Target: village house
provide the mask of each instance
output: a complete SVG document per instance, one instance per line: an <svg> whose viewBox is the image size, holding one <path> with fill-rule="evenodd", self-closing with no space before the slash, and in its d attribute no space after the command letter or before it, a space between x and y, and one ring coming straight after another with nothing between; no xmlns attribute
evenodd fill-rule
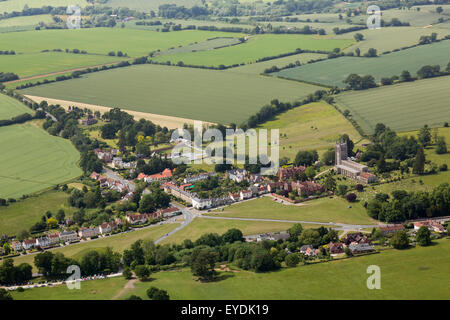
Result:
<svg viewBox="0 0 450 320"><path fill-rule="evenodd" d="M370 252L374 251L374 246L371 245L367 243L353 243L349 245L349 248L353 254L363 253Z"/></svg>
<svg viewBox="0 0 450 320"><path fill-rule="evenodd" d="M320 184L310 181L306 181L302 182L296 181L298 182L292 182L291 186L292 188L297 190L299 196L303 195L304 194L308 196L310 196L317 193L321 193L325 191L324 187Z"/></svg>
<svg viewBox="0 0 450 320"><path fill-rule="evenodd" d="M115 222L108 222L110 223L104 222L99 227L99 231L102 235L107 234L111 232L117 228L117 226Z"/></svg>
<svg viewBox="0 0 450 320"><path fill-rule="evenodd" d="M56 234L50 234L47 236L49 240L50 245L54 245L59 243L60 241L60 237L58 233L54 233Z"/></svg>
<svg viewBox="0 0 450 320"><path fill-rule="evenodd" d="M414 230L416 231L420 229L420 227L424 226L428 228L430 231L438 233L443 233L445 232L445 228L439 223L435 221L429 220L427 221L419 222L415 222L414 225Z"/></svg>
<svg viewBox="0 0 450 320"><path fill-rule="evenodd" d="M248 172L244 169L237 169L233 170L230 170L226 172L225 177L237 183L239 183L247 179L248 175Z"/></svg>
<svg viewBox="0 0 450 320"><path fill-rule="evenodd" d="M239 196L241 201L247 199L251 198L252 196L253 195L251 190L243 190L241 191Z"/></svg>
<svg viewBox="0 0 450 320"><path fill-rule="evenodd" d="M87 118L88 119L82 119L81 118L80 123L83 125L87 126L92 125L96 123L97 123L97 121L93 115L89 114Z"/></svg>
<svg viewBox="0 0 450 320"><path fill-rule="evenodd" d="M171 169L166 168L166 169L161 172L162 173L154 174L150 175L144 178L145 181L149 183L154 181L158 181L168 179L172 177L173 173Z"/></svg>
<svg viewBox="0 0 450 320"><path fill-rule="evenodd" d="M339 254L344 252L344 247L343 243L338 242L336 243L330 242L328 245L328 247L330 254Z"/></svg>
<svg viewBox="0 0 450 320"><path fill-rule="evenodd" d="M306 253L309 248L309 250L313 249L313 246L311 245L304 245L300 247L300 253L304 254Z"/></svg>
<svg viewBox="0 0 450 320"><path fill-rule="evenodd" d="M43 247L47 247L51 245L50 241L48 237L40 237L35 240L36 246L43 248Z"/></svg>
<svg viewBox="0 0 450 320"><path fill-rule="evenodd" d="M306 168L305 166L301 166L297 167L293 167L283 168L279 168L277 175L280 181L283 181L297 178L299 177L305 172Z"/></svg>
<svg viewBox="0 0 450 320"><path fill-rule="evenodd" d="M133 225L138 224L144 224L148 222L148 218L147 214L127 214L126 217L127 222Z"/></svg>
<svg viewBox="0 0 450 320"><path fill-rule="evenodd" d="M61 241L66 242L70 242L78 240L78 237L76 232L72 231L64 231L59 234L59 236Z"/></svg>
<svg viewBox="0 0 450 320"><path fill-rule="evenodd" d="M20 241L13 241L11 245L12 249L17 252L21 251L22 249L22 245Z"/></svg>
<svg viewBox="0 0 450 320"><path fill-rule="evenodd" d="M403 225L399 224L395 224L393 225L380 226L379 228L380 230L385 236L389 234L394 234L395 232L403 230Z"/></svg>
<svg viewBox="0 0 450 320"><path fill-rule="evenodd" d="M240 193L235 193L229 192L228 195L230 199L231 200L235 202L239 201L240 199Z"/></svg>
<svg viewBox="0 0 450 320"><path fill-rule="evenodd" d="M363 243L369 244L370 242L370 240L364 235L360 232L356 232L358 233L348 233L344 242L347 246L351 244L352 243L365 244Z"/></svg>
<svg viewBox="0 0 450 320"><path fill-rule="evenodd" d="M79 230L78 235L81 238L91 238L99 235L99 228L97 227L93 227L95 228L83 228Z"/></svg>
<svg viewBox="0 0 450 320"><path fill-rule="evenodd" d="M192 200L192 206L196 209L200 210L210 208L212 207L212 200L210 199L202 199L197 197L193 197Z"/></svg>
<svg viewBox="0 0 450 320"><path fill-rule="evenodd" d="M168 207L170 208L163 209L158 212L160 216L161 216L164 218L169 218L174 216L179 215L182 213L180 209L176 207Z"/></svg>

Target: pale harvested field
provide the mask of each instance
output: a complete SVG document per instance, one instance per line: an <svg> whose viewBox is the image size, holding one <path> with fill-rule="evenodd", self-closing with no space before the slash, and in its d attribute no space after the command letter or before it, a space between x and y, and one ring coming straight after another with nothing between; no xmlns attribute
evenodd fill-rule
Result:
<svg viewBox="0 0 450 320"><path fill-rule="evenodd" d="M184 123L193 124L195 120L185 118L168 116L156 114L120 109L132 115L136 120L143 119L149 120L156 124L169 129L183 128ZM93 111L98 111L104 113L108 111L113 108L102 106L89 104L72 101L49 98L29 95L24 96L38 103L44 100L50 104L59 105L67 110L69 106L75 106L81 108L87 108ZM204 125L210 125L215 123L202 121Z"/></svg>

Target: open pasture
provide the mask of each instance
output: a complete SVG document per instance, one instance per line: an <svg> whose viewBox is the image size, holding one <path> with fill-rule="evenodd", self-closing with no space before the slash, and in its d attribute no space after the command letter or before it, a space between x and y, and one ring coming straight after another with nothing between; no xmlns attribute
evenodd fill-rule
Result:
<svg viewBox="0 0 450 320"><path fill-rule="evenodd" d="M2 35L2 46L20 53L36 53L44 50L63 49L75 49L84 50L90 53L107 54L111 51L121 51L131 57L147 55L152 51L168 49L172 47L187 45L194 42L200 42L217 37L238 37L243 35L231 33L189 30L174 32L160 32L122 28L91 28L85 29L80 29L47 30L33 31L29 31L17 33L9 33Z"/></svg>
<svg viewBox="0 0 450 320"><path fill-rule="evenodd" d="M289 157L292 161L299 150L307 150L314 149L318 151L320 156L327 148L333 148L340 135L347 133L355 143L362 138L348 120L333 107L323 102L318 102L298 107L279 115L273 120L268 121L261 126L261 128L270 129L280 129L280 157Z"/></svg>
<svg viewBox="0 0 450 320"><path fill-rule="evenodd" d="M22 11L26 5L30 8L40 8L44 6L61 7L66 7L70 5L77 5L80 7L85 7L90 4L85 0L44 0L46 1L38 0L8 0L0 2L0 11L1 13L5 12Z"/></svg>
<svg viewBox="0 0 450 320"><path fill-rule="evenodd" d="M403 131L416 130L422 127L426 124L431 127L441 127L450 117L450 109L447 102L450 101L450 76L421 80L409 83L404 83L361 91L351 91L340 94L335 97L337 103L341 110L349 110L352 116L362 127L368 133L372 133L374 128L377 123L383 123L392 129L398 131Z"/></svg>
<svg viewBox="0 0 450 320"><path fill-rule="evenodd" d="M125 7L143 12L158 11L158 7L165 4L175 4L178 6L183 6L189 8L195 5L201 5L201 0L141 0L108 0L105 4L105 6L116 8Z"/></svg>
<svg viewBox="0 0 450 320"><path fill-rule="evenodd" d="M6 120L10 119L14 117L25 113L34 114L34 111L29 108L15 99L8 96L4 94L0 94L0 120Z"/></svg>
<svg viewBox="0 0 450 320"><path fill-rule="evenodd" d="M23 90L24 94L78 102L109 107L119 107L128 110L222 123L241 122L257 111L265 104L276 98L282 101L293 101L317 90L320 87L290 81L256 75L231 73L222 71L208 70L156 65L140 65L88 74L76 79L39 86Z"/></svg>
<svg viewBox="0 0 450 320"><path fill-rule="evenodd" d="M378 83L382 77L390 77L395 75L399 76L403 70L408 70L413 76L422 66L429 65L439 65L444 69L450 61L449 55L450 49L450 39L436 43L417 47L380 56L375 58L353 57L341 57L318 62L284 70L273 74L280 77L332 86L344 87L347 86L343 82L350 74L355 73L361 75L372 75Z"/></svg>
<svg viewBox="0 0 450 320"><path fill-rule="evenodd" d="M0 168L0 198L14 198L19 197L25 194L29 194L75 178L81 174L81 170L77 165L79 158L79 154L70 141L57 137L52 136L43 130L37 127L36 123L27 123L22 125L13 125L4 127L0 127L0 149L5 151L0 154L0 162L2 165Z"/></svg>
<svg viewBox="0 0 450 320"><path fill-rule="evenodd" d="M4 72L12 72L17 74L21 78L38 75L42 75L67 70L117 62L124 60L124 58L112 57L106 55L76 54L61 52L43 52L41 53L6 55L2 56L0 60L0 69Z"/></svg>
<svg viewBox="0 0 450 320"><path fill-rule="evenodd" d="M49 14L45 14L43 15L26 16L22 16L6 19L4 19L0 20L0 28L7 27L14 27L38 25L39 22L49 23L53 22L52 16ZM0 5L1 7L1 3L0 1Z"/></svg>
<svg viewBox="0 0 450 320"><path fill-rule="evenodd" d="M185 64L190 65L216 66L223 65L227 66L244 63L252 63L261 58L280 55L279 54L292 52L299 48L306 50L314 50L331 51L336 48L344 49L352 44L353 40L342 40L328 39L324 36L299 35L285 34L277 35L268 34L250 36L245 43L239 45L213 50L180 54L175 54L158 57L153 60L163 62L170 61L173 65L181 61Z"/></svg>

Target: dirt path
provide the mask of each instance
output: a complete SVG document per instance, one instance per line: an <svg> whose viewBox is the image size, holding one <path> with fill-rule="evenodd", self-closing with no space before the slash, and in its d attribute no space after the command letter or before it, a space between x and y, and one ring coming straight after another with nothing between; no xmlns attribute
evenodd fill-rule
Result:
<svg viewBox="0 0 450 320"><path fill-rule="evenodd" d="M11 81L5 82L3 83L5 84L10 84L19 82L24 81L42 78L70 72L85 70L89 68L101 67L116 64L121 62L124 61L130 60L131 59L127 59L125 60L120 60L113 62L104 64L96 65L89 66L71 69L60 71L44 74L26 77Z"/></svg>
<svg viewBox="0 0 450 320"><path fill-rule="evenodd" d="M120 298L123 294L131 289L135 289L134 284L137 280L138 279L132 279L128 281L122 290L117 293L113 298L112 296L112 300L116 300Z"/></svg>
<svg viewBox="0 0 450 320"><path fill-rule="evenodd" d="M144 119L149 120L156 124L169 129L183 128L184 123L193 124L197 120L192 119L148 113L128 110L126 109L120 109L134 116L135 120ZM82 109L87 108L93 111L99 111L103 114L113 108L110 107L95 105L72 101L64 100L42 97L37 96L25 95L25 97L39 103L45 99L49 104L58 104L67 110L69 106L76 106L82 108ZM204 125L210 125L214 123L202 121Z"/></svg>

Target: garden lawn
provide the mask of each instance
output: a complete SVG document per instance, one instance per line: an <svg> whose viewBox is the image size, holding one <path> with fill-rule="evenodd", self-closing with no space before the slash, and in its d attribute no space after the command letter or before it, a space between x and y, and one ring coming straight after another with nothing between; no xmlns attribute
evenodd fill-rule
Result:
<svg viewBox="0 0 450 320"><path fill-rule="evenodd" d="M245 43L239 45L213 50L167 55L154 58L153 60L160 62L170 61L173 65L181 61L187 65L218 66L222 65L229 66L244 63L252 63L261 58L275 56L285 53L293 52L298 48L305 50L312 50L331 51L336 48L344 49L352 44L353 40L338 40L328 39L324 37L307 35L269 34L251 36Z"/></svg>
<svg viewBox="0 0 450 320"><path fill-rule="evenodd" d="M240 203L226 207L223 212L217 210L208 215L226 217L249 218L290 220L296 221L329 222L351 224L373 224L376 222L370 218L363 207L361 203L354 203L350 204L345 200L337 197L316 199L305 202L300 205L289 205L281 204L270 197L264 197Z"/></svg>
<svg viewBox="0 0 450 320"><path fill-rule="evenodd" d="M376 123L383 123L387 126L396 131L401 131L416 130L422 127L426 124L431 127L441 127L450 117L450 109L447 102L450 101L450 76L445 76L394 85L359 91L349 91L335 96L335 101L342 111L348 109L355 120L359 123L366 133L372 134Z"/></svg>
<svg viewBox="0 0 450 320"><path fill-rule="evenodd" d="M0 150L9 151L0 153L0 162L2 165L0 169L0 198L16 198L26 194L30 194L35 192L67 181L81 175L82 171L77 165L80 156L78 152L69 140L64 139L52 136L37 126L37 123L28 123L20 125L13 125L4 127L0 127Z"/></svg>
<svg viewBox="0 0 450 320"><path fill-rule="evenodd" d="M285 80L243 73L239 74L220 71L156 65L147 64L116 69L83 75L81 78L38 86L22 90L22 93L35 96L66 100L108 107L120 107L124 109L149 113L228 124L232 122L240 123L258 111L273 99L277 98L281 101L291 102L314 92L320 88L316 86Z"/></svg>
<svg viewBox="0 0 450 320"><path fill-rule="evenodd" d="M17 100L6 95L0 93L0 120L8 120L14 117L25 113L30 113L28 114L34 115L34 111L26 106L22 103Z"/></svg>
<svg viewBox="0 0 450 320"><path fill-rule="evenodd" d="M70 217L75 208L72 208L67 205L67 200L69 196L67 193L54 191L48 191L41 194L13 203L12 203L5 207L0 207L0 234L8 234L9 236L18 235L19 231L27 230L37 222L41 220L40 219L47 211L51 211L55 215L58 210L61 209L65 210L66 217Z"/></svg>

